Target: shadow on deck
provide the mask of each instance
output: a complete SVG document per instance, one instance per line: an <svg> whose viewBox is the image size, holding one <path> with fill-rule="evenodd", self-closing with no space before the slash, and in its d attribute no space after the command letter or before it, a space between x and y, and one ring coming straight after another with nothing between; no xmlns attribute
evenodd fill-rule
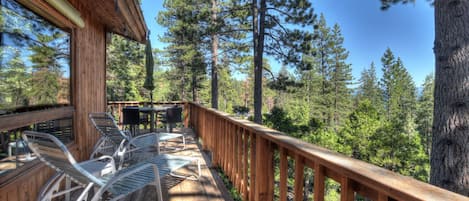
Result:
<svg viewBox="0 0 469 201"><path fill-rule="evenodd" d="M221 179L218 175L215 169L211 168L210 159L209 154L201 150L201 146L197 142L195 135L191 129L183 128L185 129L176 129L172 132L180 133L184 131L186 140L186 149L176 151L169 148L182 147L182 143L177 139L161 145L161 153L196 157L200 157L201 167L201 177L196 181L174 177L169 175L168 175L160 179L163 187L164 200L175 201L191 200L198 201L209 201L233 200L228 192ZM153 200L154 195L148 187L137 193L136 193L127 200ZM197 165L194 163L177 171L178 174L189 175L196 175Z"/></svg>

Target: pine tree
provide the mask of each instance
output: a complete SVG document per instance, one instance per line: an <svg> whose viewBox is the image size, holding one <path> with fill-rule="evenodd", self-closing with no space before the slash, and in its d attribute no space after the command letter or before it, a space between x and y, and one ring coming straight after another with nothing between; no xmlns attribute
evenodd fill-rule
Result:
<svg viewBox="0 0 469 201"><path fill-rule="evenodd" d="M467 41L469 12L464 12L464 8L469 6L469 1L454 1L436 0L432 2L435 8L435 44L434 49L436 61L435 88L435 104L432 141L431 164L432 171L430 182L435 185L464 195L469 196L469 182L466 181L469 175L466 167L469 162L469 156L467 153L469 149L469 135L467 135L469 128L469 104L460 97L469 97L469 91L466 87L469 74L467 67L469 64L469 53L463 46L456 41ZM388 9L392 4L412 2L416 0L381 0L383 9ZM452 26L459 23L462 26ZM455 166L454 161L459 161Z"/></svg>
<svg viewBox="0 0 469 201"><path fill-rule="evenodd" d="M347 64L346 61L348 57L348 52L343 46L344 39L341 33L339 25L335 24L331 31L331 35L330 42L332 43L331 50L332 53L331 58L331 71L332 71L330 83L331 83L333 102L333 125L336 129L341 123L343 118L349 113L351 106L351 91L348 87L351 83L352 79L351 70L352 70L350 64Z"/></svg>
<svg viewBox="0 0 469 201"><path fill-rule="evenodd" d="M7 103L7 107L14 108L16 107L27 106L29 105L30 97L31 75L26 71L28 71L27 67L22 59L19 51L14 51L12 57L4 67L0 77L2 77L2 92L5 93L3 97L8 97L9 101Z"/></svg>
<svg viewBox="0 0 469 201"><path fill-rule="evenodd" d="M418 106L417 113L416 123L417 125L417 129L419 132L425 150L427 155L430 155L431 149L432 128L433 118L433 106L434 100L433 96L434 92L434 78L433 74L431 74L426 76L425 81L422 85L422 91L418 99L417 108Z"/></svg>
<svg viewBox="0 0 469 201"><path fill-rule="evenodd" d="M249 49L249 47L244 41L248 32L250 31L248 22L246 18L249 14L249 5L247 2L234 0L211 0L210 18L209 23L210 25L207 31L210 36L211 48L211 60L210 64L211 70L211 98L212 108L218 108L218 96L219 90L218 86L219 82L218 78L220 71L230 71L230 66L237 66L243 59ZM223 60L224 66L219 65L221 60ZM219 59L219 55L223 55L223 58Z"/></svg>
<svg viewBox="0 0 469 201"><path fill-rule="evenodd" d="M360 79L360 84L358 88L358 94L357 94L359 101L362 101L367 100L379 111L384 111L382 100L382 93L380 88L379 87L379 81L376 74L376 69L374 64L372 61L369 68L362 71Z"/></svg>
<svg viewBox="0 0 469 201"><path fill-rule="evenodd" d="M296 87L297 83L296 82L289 73L285 66L282 66L278 74L277 78L270 80L267 84L268 87L276 91L278 95L274 98L274 102L275 106L282 108L285 105L287 97L287 93L292 92L292 87Z"/></svg>
<svg viewBox="0 0 469 201"><path fill-rule="evenodd" d="M382 127L382 122L381 116L378 109L373 105L369 99L365 99L361 101L357 107L349 116L342 129L339 133L339 143L344 146L338 150L354 158L369 162L371 159L372 142L373 143L372 139L378 129Z"/></svg>
<svg viewBox="0 0 469 201"><path fill-rule="evenodd" d="M272 56L280 60L285 64L292 65L298 64L301 60L301 53L309 51L310 47L309 45L313 35L302 29L291 29L295 26L308 26L313 25L315 18L311 3L305 0L290 0L286 1L280 0L252 0L253 47L254 53L254 121L257 123L262 123L262 85L264 53Z"/></svg>
<svg viewBox="0 0 469 201"><path fill-rule="evenodd" d="M118 101L142 100L142 97L148 97L147 92L143 89L144 75L144 46L139 44L138 43L117 35L113 35L110 43L107 48L107 71L106 76L107 96L107 100Z"/></svg>
<svg viewBox="0 0 469 201"><path fill-rule="evenodd" d="M332 91L332 85L330 82L332 75L330 64L332 63L332 59L330 58L332 54L330 39L330 28L327 26L325 18L322 13L317 24L317 27L314 32L315 38L312 45L313 49L312 52L314 53L313 58L313 69L318 73L319 83L319 91L317 103L313 109L318 116L322 123L326 125L331 125L332 115L331 111L333 100L331 95Z"/></svg>
<svg viewBox="0 0 469 201"><path fill-rule="evenodd" d="M201 83L204 78L207 65L202 53L205 48L202 47L205 43L204 38L207 27L205 22L209 19L210 10L205 1L191 0L193 1L173 0L169 0L164 2L165 11L161 11L158 15L158 23L163 26L168 28L161 40L169 44L166 48L169 59L169 64L174 70L172 74L171 80L174 81L177 88L174 92L173 98L179 98L179 100L187 100L190 98L195 102L198 98L197 93L200 89Z"/></svg>
<svg viewBox="0 0 469 201"><path fill-rule="evenodd" d="M405 68L400 58L396 59L395 58L391 50L388 48L381 59L383 64L383 77L381 80L381 86L382 88L387 119L391 121L397 121L402 128L408 126L409 122L413 121L415 111L416 97L416 88L410 75Z"/></svg>

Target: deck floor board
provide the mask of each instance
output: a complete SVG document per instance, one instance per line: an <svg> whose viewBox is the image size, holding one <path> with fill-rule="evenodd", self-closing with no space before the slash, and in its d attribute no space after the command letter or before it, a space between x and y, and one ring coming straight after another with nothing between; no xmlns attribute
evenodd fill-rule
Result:
<svg viewBox="0 0 469 201"><path fill-rule="evenodd" d="M182 147L182 143L178 141L179 139L167 143L161 147L163 153L187 156L199 157L201 164L201 177L195 181L187 179L182 179L170 176L162 178L168 198L167 199L171 201L185 201L189 200L194 201L217 201L232 200L216 172L216 171L211 168L209 155L206 152L202 151L192 130L188 129L183 129L186 139L186 149L175 151L168 148ZM187 167L180 169L182 170L177 172L186 175L196 175L197 164L192 164ZM182 131L177 129L173 132L180 132Z"/></svg>

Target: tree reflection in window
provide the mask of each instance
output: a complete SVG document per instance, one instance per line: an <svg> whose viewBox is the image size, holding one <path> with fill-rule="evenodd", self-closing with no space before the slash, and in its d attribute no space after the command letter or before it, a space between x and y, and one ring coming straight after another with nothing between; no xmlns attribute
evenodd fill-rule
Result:
<svg viewBox="0 0 469 201"><path fill-rule="evenodd" d="M25 8L13 0L0 0L0 111L0 115L16 111L20 108L32 106L57 105L66 105L70 104L70 34L55 26L41 17Z"/></svg>

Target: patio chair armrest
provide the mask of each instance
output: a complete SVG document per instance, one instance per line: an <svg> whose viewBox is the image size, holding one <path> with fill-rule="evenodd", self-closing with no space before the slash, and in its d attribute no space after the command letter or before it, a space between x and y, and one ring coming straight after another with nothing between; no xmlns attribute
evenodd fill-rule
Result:
<svg viewBox="0 0 469 201"><path fill-rule="evenodd" d="M132 140L139 139L139 138L143 138L154 135L157 136L157 133L155 132L150 132L152 133L148 133L136 136L132 138Z"/></svg>
<svg viewBox="0 0 469 201"><path fill-rule="evenodd" d="M81 164L85 164L93 162L98 161L110 160L112 165L115 166L115 161L113 157L111 156L104 155L102 156L98 157L100 158L95 158L81 162Z"/></svg>

